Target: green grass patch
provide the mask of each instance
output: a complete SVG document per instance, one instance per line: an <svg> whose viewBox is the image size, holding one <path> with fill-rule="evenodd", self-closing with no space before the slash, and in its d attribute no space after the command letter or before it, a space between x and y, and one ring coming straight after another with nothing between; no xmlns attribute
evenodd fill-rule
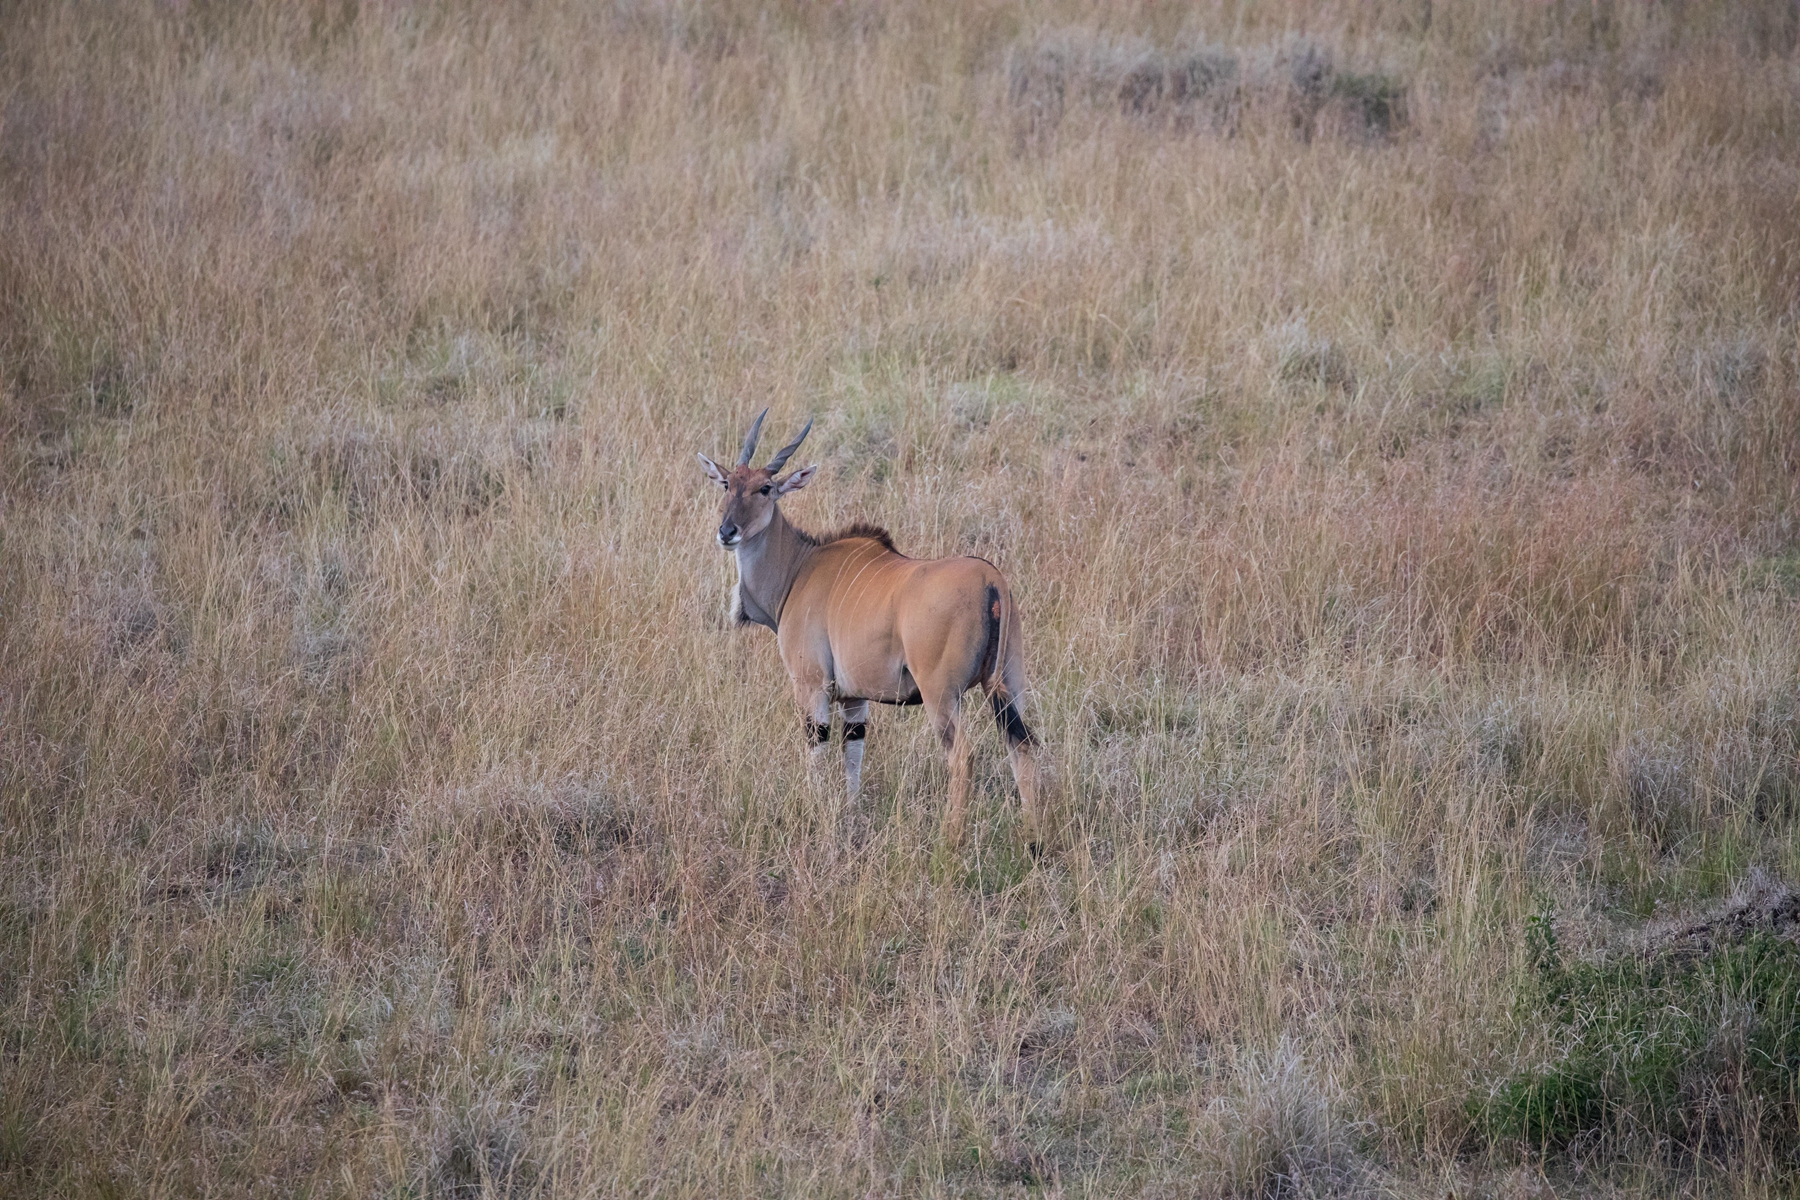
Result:
<svg viewBox="0 0 1800 1200"><path fill-rule="evenodd" d="M1680 1158L1732 1163L1750 1158L1792 1166L1799 1143L1795 1086L1800 1080L1800 945L1766 932L1697 952L1636 955L1598 964L1562 964L1548 919L1539 917L1528 925L1527 944L1535 975L1525 1006L1527 1020L1553 1022L1563 1047L1558 1059L1544 1067L1515 1072L1472 1103L1478 1122L1493 1139L1521 1142L1547 1153L1565 1151L1577 1142L1610 1146L1620 1154L1654 1149Z"/></svg>
<svg viewBox="0 0 1800 1200"><path fill-rule="evenodd" d="M1743 581L1748 590L1774 592L1788 598L1800 597L1800 547L1789 547L1778 553L1758 559L1743 570Z"/></svg>

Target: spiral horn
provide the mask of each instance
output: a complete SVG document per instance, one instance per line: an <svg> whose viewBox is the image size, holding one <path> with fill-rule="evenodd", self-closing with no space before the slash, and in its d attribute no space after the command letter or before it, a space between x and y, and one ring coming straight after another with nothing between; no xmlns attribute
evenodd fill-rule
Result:
<svg viewBox="0 0 1800 1200"><path fill-rule="evenodd" d="M810 418L805 427L796 438L781 449L769 462L766 469L772 472L777 472L783 467L788 459L798 448L807 436L813 426L813 422Z"/></svg>
<svg viewBox="0 0 1800 1200"><path fill-rule="evenodd" d="M742 466L748 465L756 448L763 422L769 409L765 408L755 419L744 440L737 465Z"/></svg>

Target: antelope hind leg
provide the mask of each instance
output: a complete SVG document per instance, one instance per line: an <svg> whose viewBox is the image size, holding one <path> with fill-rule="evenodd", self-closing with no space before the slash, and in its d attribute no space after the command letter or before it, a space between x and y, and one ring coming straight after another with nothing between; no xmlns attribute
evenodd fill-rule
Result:
<svg viewBox="0 0 1800 1200"><path fill-rule="evenodd" d="M988 700L1007 751L1010 765L1019 789L1029 852L1034 860L1042 855L1044 834L1040 778L1034 752L1039 741L1020 714L1020 703L1024 690L1024 673L1017 642L1016 618L1007 662L1000 683L989 692Z"/></svg>
<svg viewBox="0 0 1800 1200"><path fill-rule="evenodd" d="M1008 746L1008 757L1020 794L1027 839L1027 849L1034 860L1042 856L1043 848L1043 820L1041 808L1040 779L1031 744L1022 743Z"/></svg>
<svg viewBox="0 0 1800 1200"><path fill-rule="evenodd" d="M945 840L953 847L961 842L968 786L967 737L959 720L960 695L953 693L946 697L935 691L924 691L924 701L927 717L947 754L950 771L950 794L942 825Z"/></svg>
<svg viewBox="0 0 1800 1200"><path fill-rule="evenodd" d="M953 846L960 845L964 832L969 784L969 763L970 741L968 731L963 723L952 718L945 727L940 727L940 737L944 744L948 755L950 794L944 825L946 840Z"/></svg>

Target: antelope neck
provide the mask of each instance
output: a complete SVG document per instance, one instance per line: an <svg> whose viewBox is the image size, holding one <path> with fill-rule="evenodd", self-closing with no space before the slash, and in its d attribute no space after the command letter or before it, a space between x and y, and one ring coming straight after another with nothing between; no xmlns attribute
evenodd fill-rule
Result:
<svg viewBox="0 0 1800 1200"><path fill-rule="evenodd" d="M776 630L788 595L801 568L816 546L787 521L776 506L769 524L761 534L740 544L735 551L743 598L760 613L751 618Z"/></svg>

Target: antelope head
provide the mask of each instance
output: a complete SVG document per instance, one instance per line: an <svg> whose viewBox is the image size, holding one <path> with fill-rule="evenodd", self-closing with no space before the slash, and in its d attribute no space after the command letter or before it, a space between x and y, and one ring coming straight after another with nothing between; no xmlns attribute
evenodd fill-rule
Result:
<svg viewBox="0 0 1800 1200"><path fill-rule="evenodd" d="M744 441L737 463L727 470L703 454L697 455L708 476L724 490L717 540L723 549L732 550L762 534L773 519L779 497L799 490L809 484L817 469L817 465L809 465L777 479L778 474L809 433L812 426L811 419L800 434L780 450L761 469L750 465L767 412L766 408L755 419Z"/></svg>

